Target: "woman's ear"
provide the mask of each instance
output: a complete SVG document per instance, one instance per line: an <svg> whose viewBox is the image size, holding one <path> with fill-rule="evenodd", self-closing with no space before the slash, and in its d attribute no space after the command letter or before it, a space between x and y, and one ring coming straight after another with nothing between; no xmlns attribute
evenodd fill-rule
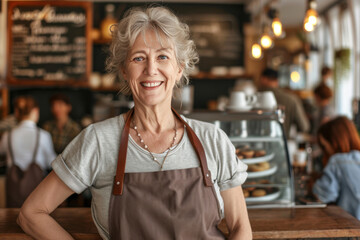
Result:
<svg viewBox="0 0 360 240"><path fill-rule="evenodd" d="M125 67L120 67L119 72L120 70L120 74L124 77L122 78L126 80L127 79L127 75L126 72Z"/></svg>
<svg viewBox="0 0 360 240"><path fill-rule="evenodd" d="M178 67L177 80L176 82L179 83L182 77L183 72L183 68L180 66Z"/></svg>

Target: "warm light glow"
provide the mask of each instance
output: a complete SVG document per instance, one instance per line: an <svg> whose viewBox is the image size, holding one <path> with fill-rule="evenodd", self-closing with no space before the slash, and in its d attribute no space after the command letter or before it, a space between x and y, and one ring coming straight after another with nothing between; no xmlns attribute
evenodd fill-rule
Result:
<svg viewBox="0 0 360 240"><path fill-rule="evenodd" d="M252 45L252 52L251 50L252 56L253 58L258 59L262 57L262 52L261 47L260 45L255 43L255 44Z"/></svg>
<svg viewBox="0 0 360 240"><path fill-rule="evenodd" d="M308 19L308 22L315 26L317 23L318 19L318 15L316 11L317 10L311 9L309 9L306 14L306 18Z"/></svg>
<svg viewBox="0 0 360 240"><path fill-rule="evenodd" d="M309 32L313 31L318 23L319 23L319 19L317 11L315 10L316 6L316 2L310 0L309 3L309 7L305 14L304 23L304 29Z"/></svg>
<svg viewBox="0 0 360 240"><path fill-rule="evenodd" d="M260 41L261 46L265 49L267 49L271 47L272 47L273 43L272 39L271 38L268 34L264 33L261 38Z"/></svg>
<svg viewBox="0 0 360 240"><path fill-rule="evenodd" d="M305 21L304 24L304 29L309 32L313 31L314 29L314 25L309 22L310 21Z"/></svg>
<svg viewBox="0 0 360 240"><path fill-rule="evenodd" d="M281 36L282 32L282 22L281 24L279 17L278 19L277 17L273 19L272 25L272 29L275 36L277 37Z"/></svg>
<svg viewBox="0 0 360 240"><path fill-rule="evenodd" d="M291 76L291 81L292 81L296 83L300 81L300 76L299 72L295 71L291 72L290 78Z"/></svg>

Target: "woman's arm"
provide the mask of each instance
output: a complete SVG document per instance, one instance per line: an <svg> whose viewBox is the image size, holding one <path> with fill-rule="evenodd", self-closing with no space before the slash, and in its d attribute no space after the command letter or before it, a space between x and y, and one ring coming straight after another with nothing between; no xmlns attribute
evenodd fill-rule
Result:
<svg viewBox="0 0 360 240"><path fill-rule="evenodd" d="M37 187L26 200L21 209L18 217L17 222L26 233L37 239L59 239L63 240L68 239L73 239L71 235L64 230L49 214L58 207L69 196L74 193L68 186L66 186L53 170Z"/></svg>
<svg viewBox="0 0 360 240"><path fill-rule="evenodd" d="M225 214L225 218L229 232L229 240L234 239L241 239L243 240L252 239L252 232L248 216L245 200L241 185L221 192L222 197L224 202Z"/></svg>

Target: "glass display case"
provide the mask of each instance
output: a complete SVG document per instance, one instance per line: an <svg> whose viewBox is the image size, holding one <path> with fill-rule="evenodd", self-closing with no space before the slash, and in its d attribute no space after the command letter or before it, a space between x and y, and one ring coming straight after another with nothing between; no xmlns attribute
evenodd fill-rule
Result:
<svg viewBox="0 0 360 240"><path fill-rule="evenodd" d="M186 117L203 121L210 122L221 128L229 137L236 149L236 153L241 160L248 165L248 177L246 181L243 185L243 189L248 208L290 207L295 205L292 168L290 163L286 140L282 125L284 116L282 111L279 109L274 111L256 110L241 112L194 112L186 115Z"/></svg>

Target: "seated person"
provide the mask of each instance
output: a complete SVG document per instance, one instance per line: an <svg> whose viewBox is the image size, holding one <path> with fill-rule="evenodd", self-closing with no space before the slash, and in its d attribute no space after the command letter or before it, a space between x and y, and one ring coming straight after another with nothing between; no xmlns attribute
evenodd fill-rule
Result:
<svg viewBox="0 0 360 240"><path fill-rule="evenodd" d="M318 131L318 142L324 153L323 164L325 167L322 176L315 183L313 187L313 192L323 203L335 203L355 217L360 220L360 139L356 127L347 117L341 116L329 121L321 126Z"/></svg>
<svg viewBox="0 0 360 240"><path fill-rule="evenodd" d="M80 133L81 129L80 125L71 119L69 115L72 109L72 106L68 97L62 94L56 94L51 97L50 101L51 107L51 111L54 117L54 120L48 121L43 125L44 129L50 132L54 145L56 153L59 154L63 151L70 141L74 138Z"/></svg>

